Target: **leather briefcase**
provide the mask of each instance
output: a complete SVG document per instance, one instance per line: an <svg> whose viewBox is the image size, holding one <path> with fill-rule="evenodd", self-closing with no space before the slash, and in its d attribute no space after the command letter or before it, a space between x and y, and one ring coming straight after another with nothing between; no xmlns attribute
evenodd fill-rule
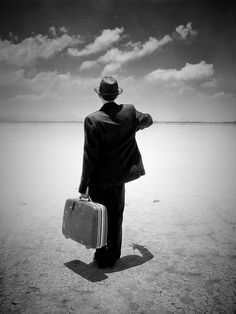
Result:
<svg viewBox="0 0 236 314"><path fill-rule="evenodd" d="M107 214L107 210L105 206L101 204L93 202L91 199L83 199L67 199L65 204L63 220L62 227L62 232L65 237L73 240L89 248L100 248L106 245L107 239L108 221Z"/></svg>

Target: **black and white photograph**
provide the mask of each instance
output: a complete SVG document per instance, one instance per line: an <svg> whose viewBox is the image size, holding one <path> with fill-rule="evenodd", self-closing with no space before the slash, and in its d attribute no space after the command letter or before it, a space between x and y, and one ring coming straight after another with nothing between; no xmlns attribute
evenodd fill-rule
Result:
<svg viewBox="0 0 236 314"><path fill-rule="evenodd" d="M0 278L0 314L236 314L236 58L236 4L233 0L0 0Z"/></svg>

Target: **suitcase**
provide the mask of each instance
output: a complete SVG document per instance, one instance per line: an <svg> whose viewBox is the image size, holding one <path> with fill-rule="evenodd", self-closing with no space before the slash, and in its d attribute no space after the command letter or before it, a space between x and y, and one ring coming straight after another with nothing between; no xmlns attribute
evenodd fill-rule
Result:
<svg viewBox="0 0 236 314"><path fill-rule="evenodd" d="M63 220L62 228L62 232L65 237L73 240L89 248L100 248L106 245L107 239L108 221L107 214L107 210L105 206L101 204L93 202L91 199L87 200L83 199L67 199L65 204Z"/></svg>

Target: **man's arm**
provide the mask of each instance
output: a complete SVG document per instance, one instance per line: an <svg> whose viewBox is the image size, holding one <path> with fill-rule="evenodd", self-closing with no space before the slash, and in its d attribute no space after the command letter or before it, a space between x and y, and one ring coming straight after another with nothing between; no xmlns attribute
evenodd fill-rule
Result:
<svg viewBox="0 0 236 314"><path fill-rule="evenodd" d="M82 173L80 185L78 191L82 194L87 194L87 189L92 175L96 164L98 152L98 138L95 123L88 117L85 118L84 127L84 145L83 160Z"/></svg>
<svg viewBox="0 0 236 314"><path fill-rule="evenodd" d="M142 113L136 110L136 118L138 122L137 130L141 130L150 126L153 124L153 120L150 114L146 113Z"/></svg>

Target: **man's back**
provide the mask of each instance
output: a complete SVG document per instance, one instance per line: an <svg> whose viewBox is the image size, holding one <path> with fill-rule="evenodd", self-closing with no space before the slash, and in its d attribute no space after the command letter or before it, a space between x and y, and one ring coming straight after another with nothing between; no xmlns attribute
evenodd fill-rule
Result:
<svg viewBox="0 0 236 314"><path fill-rule="evenodd" d="M130 181L136 179L145 173L141 157L135 138L136 131L144 128L152 124L152 119L149 114L143 114L137 111L133 105L118 105L114 102L110 102L103 105L101 109L87 116L85 120L85 153L84 164L85 168L89 168L90 176L89 183L105 187L106 186L114 185ZM92 165L85 160L87 155L87 159L92 158ZM93 163L93 171L90 170Z"/></svg>

